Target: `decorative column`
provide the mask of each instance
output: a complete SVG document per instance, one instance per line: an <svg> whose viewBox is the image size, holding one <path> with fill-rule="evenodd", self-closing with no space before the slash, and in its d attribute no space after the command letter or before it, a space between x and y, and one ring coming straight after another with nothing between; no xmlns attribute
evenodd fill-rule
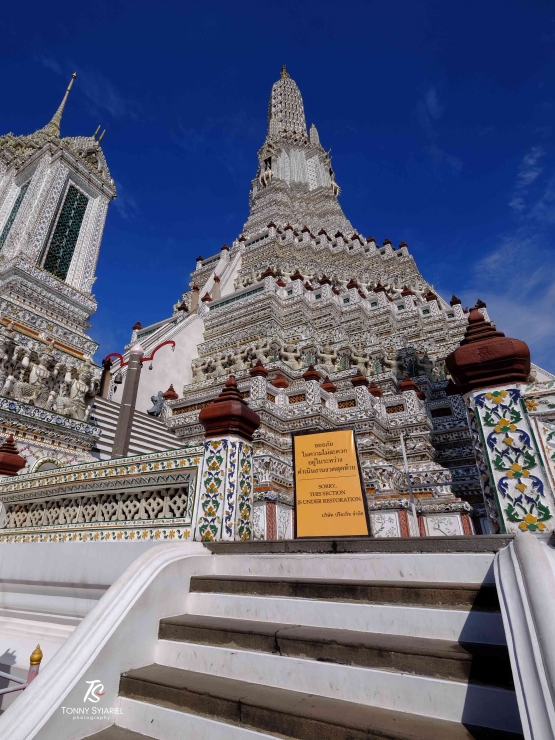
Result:
<svg viewBox="0 0 555 740"><path fill-rule="evenodd" d="M193 517L195 524L194 539L202 541L227 540L252 540L253 516L253 434L260 425L260 418L247 404L239 392L235 377L230 375L219 397L212 403L202 409L198 418L205 430L204 457L201 483Z"/></svg>
<svg viewBox="0 0 555 740"><path fill-rule="evenodd" d="M128 366L115 435L111 458L125 457L128 453L132 428L134 414L142 366L142 359L144 354L144 350L140 344L135 344L130 350Z"/></svg>
<svg viewBox="0 0 555 740"><path fill-rule="evenodd" d="M554 492L543 464L526 403L523 398L530 372L530 352L525 342L509 338L495 329L479 310L478 304L470 312L467 330L460 347L446 358L446 365L466 402L476 450L476 459L483 483L484 500L491 528L494 532L553 531L555 527L554 513L555 509Z"/></svg>

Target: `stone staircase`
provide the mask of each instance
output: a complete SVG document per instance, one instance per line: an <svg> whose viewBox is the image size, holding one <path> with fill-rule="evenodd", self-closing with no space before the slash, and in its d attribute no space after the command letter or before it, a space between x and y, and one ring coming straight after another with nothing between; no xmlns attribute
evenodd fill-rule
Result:
<svg viewBox="0 0 555 740"><path fill-rule="evenodd" d="M397 579L373 581L322 578L298 579L235 574L192 577L185 615L163 619L160 623L155 663L121 675L118 724L95 735L101 740L139 740L146 737L161 740L252 740L278 737L299 740L471 740L508 740L522 737L518 709L495 584L490 583L404 581L401 567Z"/></svg>
<svg viewBox="0 0 555 740"><path fill-rule="evenodd" d="M168 430L163 421L140 411L135 411L129 450L129 455L143 454L177 448L182 446L174 434ZM97 396L94 401L91 416L98 423L102 430L102 434L93 453L102 460L109 459L112 451L120 406L115 402Z"/></svg>

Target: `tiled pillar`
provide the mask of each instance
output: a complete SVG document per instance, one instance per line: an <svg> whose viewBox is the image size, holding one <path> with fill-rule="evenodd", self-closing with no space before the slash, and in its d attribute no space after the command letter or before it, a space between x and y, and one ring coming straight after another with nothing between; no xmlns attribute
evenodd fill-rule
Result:
<svg viewBox="0 0 555 740"><path fill-rule="evenodd" d="M253 454L252 435L260 424L260 417L249 408L239 392L234 376L230 376L220 396L212 403L202 409L199 418L205 429L204 458L198 495L193 516L195 526L194 539L202 541L229 540L249 540L253 538Z"/></svg>
<svg viewBox="0 0 555 740"><path fill-rule="evenodd" d="M493 327L477 306L470 311L468 326L461 346L446 358L446 365L467 404L477 463L482 480L485 505L492 528L497 532L542 532L555 530L555 509L554 492L529 415L534 404L523 398L530 372L530 354L528 346L520 340L508 338Z"/></svg>
<svg viewBox="0 0 555 740"><path fill-rule="evenodd" d="M512 385L479 392L471 392L466 396L471 422L478 430L481 455L486 461L489 486L497 511L497 525L500 532L515 533L519 531L553 531L555 527L555 509L553 493L537 444L522 396L522 386ZM488 509L492 508L491 500Z"/></svg>

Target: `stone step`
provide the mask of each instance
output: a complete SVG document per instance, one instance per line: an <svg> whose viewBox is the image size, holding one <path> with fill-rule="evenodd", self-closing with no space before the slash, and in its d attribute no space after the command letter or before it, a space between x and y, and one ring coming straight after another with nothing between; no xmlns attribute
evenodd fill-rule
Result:
<svg viewBox="0 0 555 740"><path fill-rule="evenodd" d="M516 740L522 737L517 727L514 731L471 725L466 721L456 722L388 709L384 709L304 692L266 686L260 683L226 678L159 665L151 665L125 673L120 680L120 693L124 713L120 722L128 728L132 723L137 730L139 724L133 721L133 709L140 714L143 728L148 731L150 715L156 715L158 707L181 711L183 717L180 725L184 737L191 737L188 726L192 718L199 714L219 722L219 732L213 722L211 737L215 739L240 737L232 731L238 726L261 733L300 740L386 740ZM159 728L156 733L148 736L164 738Z"/></svg>
<svg viewBox="0 0 555 740"><path fill-rule="evenodd" d="M383 633L440 639L456 642L486 643L500 645L506 645L506 638L500 613L451 608L435 608L396 604L379 604L351 601L331 601L282 597L273 597L245 594L209 593L195 593L187 595L187 613L196 615L231 618L273 623L351 630L357 632Z"/></svg>
<svg viewBox="0 0 555 740"><path fill-rule="evenodd" d="M92 736L100 740L145 740L149 737L115 725L113 725Z"/></svg>
<svg viewBox="0 0 555 740"><path fill-rule="evenodd" d="M180 443L176 436L168 430L163 421L139 411L135 411L129 449L129 455L145 454L156 451L161 451L180 447ZM97 397L93 406L92 415L102 429L102 435L97 442L96 447L102 458L109 458L112 450L120 407L118 403Z"/></svg>
<svg viewBox="0 0 555 740"><path fill-rule="evenodd" d="M363 668L356 666L279 655L265 652L241 650L204 644L158 640L155 662L160 665L187 670L215 677L255 682L270 687L310 693L314 695L388 709L424 715L459 722L463 716L472 724L493 726L502 729L513 729L519 717L515 693L508 689L375 668Z"/></svg>
<svg viewBox="0 0 555 740"><path fill-rule="evenodd" d="M424 676L514 689L508 651L505 646L453 642L428 638L359 632L347 630L277 624L225 618L189 615L163 619L160 624L159 639L265 652L286 656L415 674Z"/></svg>
<svg viewBox="0 0 555 740"><path fill-rule="evenodd" d="M190 591L196 593L211 593L234 594L340 601L351 601L378 604L396 604L408 606L436 607L443 609L471 609L475 611L499 612L499 603L495 586L491 584L450 584L396 581L331 581L279 579L275 578L211 576L191 578Z"/></svg>

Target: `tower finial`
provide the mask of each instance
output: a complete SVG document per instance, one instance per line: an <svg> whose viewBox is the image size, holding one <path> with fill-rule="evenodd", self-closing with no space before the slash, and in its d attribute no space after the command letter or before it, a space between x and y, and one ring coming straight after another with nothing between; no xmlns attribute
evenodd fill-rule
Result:
<svg viewBox="0 0 555 740"><path fill-rule="evenodd" d="M72 75L72 76L64 96L59 106L51 120L44 128L47 133L53 136L60 137L60 127L62 116L69 93L76 77L76 71Z"/></svg>
<svg viewBox="0 0 555 740"><path fill-rule="evenodd" d="M286 65L285 64L282 66L281 73L281 78L288 78L289 76L286 69Z"/></svg>

